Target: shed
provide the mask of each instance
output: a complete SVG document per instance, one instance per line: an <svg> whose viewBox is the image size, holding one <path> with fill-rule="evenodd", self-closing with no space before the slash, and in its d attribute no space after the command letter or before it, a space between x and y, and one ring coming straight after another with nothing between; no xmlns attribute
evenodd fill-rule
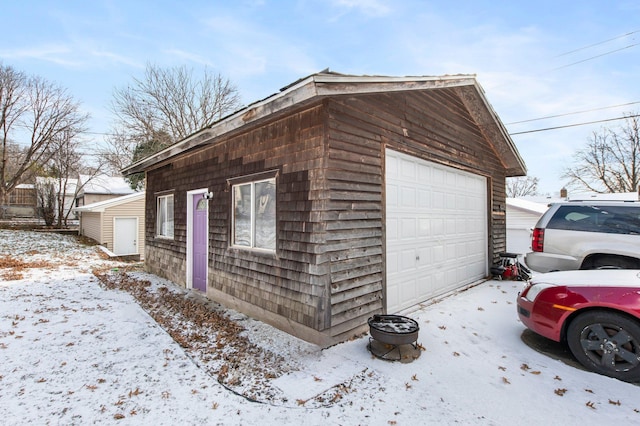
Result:
<svg viewBox="0 0 640 426"><path fill-rule="evenodd" d="M398 77L344 75L325 71L302 79L155 154L126 167L124 174L146 171L146 269L316 344L327 346L367 330L367 319L375 313L401 313L428 299L487 278L490 264L505 250L505 177L526 174L522 158L473 75Z"/></svg>
<svg viewBox="0 0 640 426"><path fill-rule="evenodd" d="M106 200L75 208L74 211L80 214L79 233L94 240L117 256L138 256L143 259L145 243L144 239L145 219L145 192L139 192Z"/></svg>

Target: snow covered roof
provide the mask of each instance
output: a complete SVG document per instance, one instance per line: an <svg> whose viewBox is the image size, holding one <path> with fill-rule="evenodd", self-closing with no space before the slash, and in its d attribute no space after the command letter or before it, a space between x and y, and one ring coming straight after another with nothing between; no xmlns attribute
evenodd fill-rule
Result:
<svg viewBox="0 0 640 426"><path fill-rule="evenodd" d="M112 194L121 195L130 194L135 192L128 184L123 177L119 176L95 175L97 176L80 175L80 184L83 185L80 191L80 194Z"/></svg>
<svg viewBox="0 0 640 426"><path fill-rule="evenodd" d="M507 198L506 201L507 206L530 212L537 214L543 214L548 208L548 203L543 203L521 198Z"/></svg>
<svg viewBox="0 0 640 426"><path fill-rule="evenodd" d="M62 182L65 186L65 195L69 195L73 196L76 192L77 187L78 183L78 179L70 179L72 178L66 180L66 182ZM41 184L47 182L53 184L56 190L59 191L59 186L60 182L57 178L49 177L36 177L36 184Z"/></svg>
<svg viewBox="0 0 640 426"><path fill-rule="evenodd" d="M143 199L145 195L145 192L138 192L94 203L79 207L73 209L74 212L104 212L108 208L116 206L141 199Z"/></svg>
<svg viewBox="0 0 640 426"><path fill-rule="evenodd" d="M635 192L621 193L602 193L584 192L574 194L566 197L566 198L546 196L528 196L516 198L507 198L506 201L507 206L534 213L543 214L548 208L550 204L571 201L640 201L640 194Z"/></svg>
<svg viewBox="0 0 640 426"><path fill-rule="evenodd" d="M640 193L636 192L616 193L584 193L572 194L566 198L570 201L583 201L587 200L608 201L636 201L640 200Z"/></svg>

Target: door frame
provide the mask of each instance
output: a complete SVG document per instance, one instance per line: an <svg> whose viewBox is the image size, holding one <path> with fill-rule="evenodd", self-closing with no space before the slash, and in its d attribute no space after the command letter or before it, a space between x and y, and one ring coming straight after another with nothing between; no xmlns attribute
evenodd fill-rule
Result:
<svg viewBox="0 0 640 426"><path fill-rule="evenodd" d="M139 217L135 216L113 216L113 253L120 255L131 255L140 254L139 245L139 236L140 231L139 224ZM116 233L117 228L116 223L118 219L135 219L135 248L136 246L135 252L131 253L116 253L116 243L117 239L116 237Z"/></svg>
<svg viewBox="0 0 640 426"><path fill-rule="evenodd" d="M187 191L186 195L187 199L187 229L186 252L186 288L191 289L193 288L193 218L194 214L193 209L193 202L194 196L209 193L207 188L194 189L196 190ZM207 208L206 216L206 234L209 235L209 208ZM208 266L205 271L206 282L208 282ZM207 243L207 260L208 258L209 246Z"/></svg>

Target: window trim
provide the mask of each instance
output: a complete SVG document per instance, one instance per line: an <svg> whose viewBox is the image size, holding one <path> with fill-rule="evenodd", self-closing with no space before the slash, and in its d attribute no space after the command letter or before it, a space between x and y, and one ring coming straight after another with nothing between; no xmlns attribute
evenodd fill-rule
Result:
<svg viewBox="0 0 640 426"><path fill-rule="evenodd" d="M156 193L156 209L155 238L171 240L175 240L175 195L173 191L168 192ZM173 224L171 231L171 235L162 234L160 231L161 227L160 218L161 218L160 211L160 204L161 200L165 200L171 198L172 200L173 212L172 210ZM165 217L167 217L166 213L169 211L165 208ZM165 201L165 206L167 204Z"/></svg>
<svg viewBox="0 0 640 426"><path fill-rule="evenodd" d="M277 211L277 182L278 170L265 172L235 178L227 179L230 195L230 208L231 212L230 216L229 237L229 247L233 249L269 254L275 254L277 250L278 226L277 213L274 218L274 231L276 242L273 248L256 247L255 236L256 211L255 198L255 188L257 184L272 181L276 188L276 192L274 200L276 204L276 213ZM237 245L235 240L236 234L235 187L244 185L250 185L250 245Z"/></svg>

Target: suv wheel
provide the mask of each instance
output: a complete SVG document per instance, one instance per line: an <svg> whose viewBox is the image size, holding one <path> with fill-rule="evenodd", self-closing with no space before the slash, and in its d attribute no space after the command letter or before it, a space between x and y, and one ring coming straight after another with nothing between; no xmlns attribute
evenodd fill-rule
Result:
<svg viewBox="0 0 640 426"><path fill-rule="evenodd" d="M633 269L640 268L639 262L635 259L618 256L608 255L600 256L592 258L585 262L585 266L581 269Z"/></svg>
<svg viewBox="0 0 640 426"><path fill-rule="evenodd" d="M571 351L577 360L588 369L597 373L631 382L640 381L640 323L618 313L602 311L590 311L581 314L571 321L567 330L567 342Z"/></svg>

